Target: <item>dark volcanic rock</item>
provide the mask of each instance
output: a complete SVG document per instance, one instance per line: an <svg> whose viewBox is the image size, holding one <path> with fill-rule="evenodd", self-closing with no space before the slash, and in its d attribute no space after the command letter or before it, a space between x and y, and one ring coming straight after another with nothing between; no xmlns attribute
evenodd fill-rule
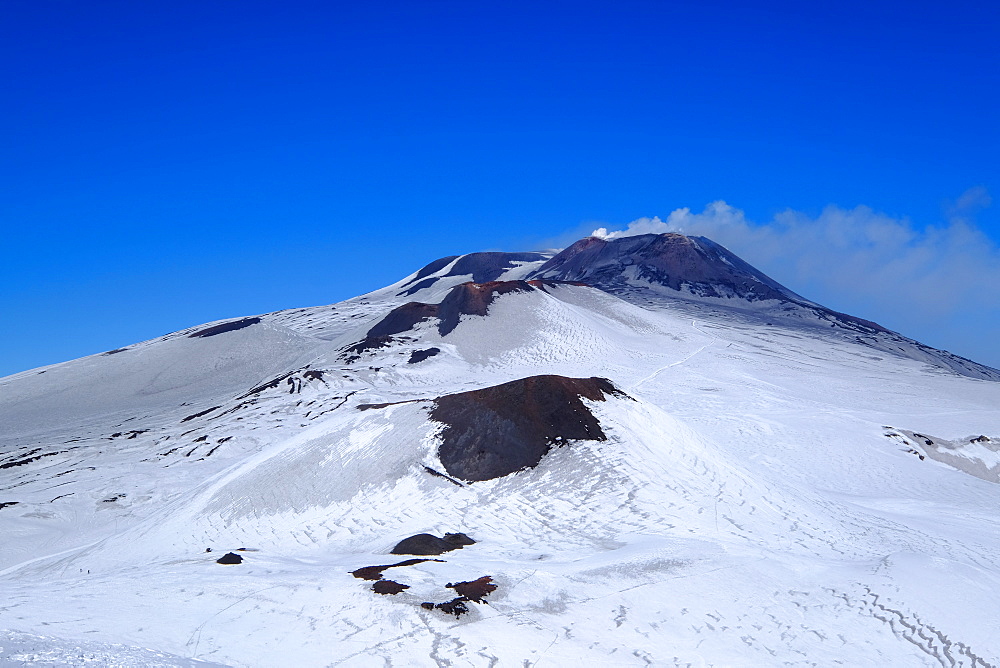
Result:
<svg viewBox="0 0 1000 668"><path fill-rule="evenodd" d="M444 539L425 533L412 536L401 541L391 550L391 554L438 555L476 543L476 542L464 534L445 534Z"/></svg>
<svg viewBox="0 0 1000 668"><path fill-rule="evenodd" d="M394 309L378 323L367 332L366 339L385 337L408 331L421 321L437 316L438 312L438 304L426 304L418 302L410 302Z"/></svg>
<svg viewBox="0 0 1000 668"><path fill-rule="evenodd" d="M440 353L440 348L433 347L428 349L412 351L409 359L408 360L408 364L413 364L421 362Z"/></svg>
<svg viewBox="0 0 1000 668"><path fill-rule="evenodd" d="M441 335L446 335L455 329L459 322L461 315L470 315L485 316L488 312L488 307L498 296L513 292L530 292L535 288L525 281L494 281L485 283L464 283L452 288L440 304L437 313L439 320L438 330Z"/></svg>
<svg viewBox="0 0 1000 668"><path fill-rule="evenodd" d="M455 264L448 275L459 276L471 274L473 283L481 283L495 281L504 273L517 266L517 263L541 261L547 259L547 255L535 252L518 252L514 253L502 252L477 252L462 256Z"/></svg>
<svg viewBox="0 0 1000 668"><path fill-rule="evenodd" d="M411 400L407 400L392 402L388 402L376 404L357 404L356 409L360 411L382 409L391 406L412 403L419 403L432 401L428 399L415 399Z"/></svg>
<svg viewBox="0 0 1000 668"><path fill-rule="evenodd" d="M181 422L187 422L196 418L201 417L221 407L222 406L215 406L205 410L188 416L182 419Z"/></svg>
<svg viewBox="0 0 1000 668"><path fill-rule="evenodd" d="M438 609L447 614L452 614L458 617L469 612L466 602L486 603L484 598L497 589L490 576L484 576L473 581L454 583L448 583L445 587L454 589L459 596L447 602L436 604L429 602L422 603L421 607L428 610Z"/></svg>
<svg viewBox="0 0 1000 668"><path fill-rule="evenodd" d="M458 479L469 481L489 480L535 466L553 445L558 445L568 440L606 440L599 422L580 399L604 400L607 395L625 396L610 381L600 378L572 378L542 374L492 387L440 397L431 412L431 418L446 425L443 431L439 457L447 472Z"/></svg>
<svg viewBox="0 0 1000 668"><path fill-rule="evenodd" d="M281 382L286 380L291 376L297 372L297 369L283 374L266 382L256 386L237 398L237 400L245 399L269 389L274 389L278 387Z"/></svg>
<svg viewBox="0 0 1000 668"><path fill-rule="evenodd" d="M224 333L238 330L261 322L260 317L251 317L212 326L206 328L195 332L189 335L189 338L201 338L213 336Z"/></svg>
<svg viewBox="0 0 1000 668"><path fill-rule="evenodd" d="M410 302L390 311L384 318L369 329L364 339L344 349L344 353L350 362L356 356L364 352L381 348L390 345L394 340L393 335L411 330L415 325L424 320L435 317L438 311L438 305L415 302Z"/></svg>
<svg viewBox="0 0 1000 668"><path fill-rule="evenodd" d="M610 239L590 237L578 241L554 256L528 277L533 278L581 281L611 293L622 295L636 289L635 281L645 281L649 284L702 297L739 298L749 301L774 300L793 303L811 310L821 319L829 321L837 326L864 333L888 333L886 329L876 323L828 309L808 301L763 273L721 245L705 237L668 233L640 235Z"/></svg>
<svg viewBox="0 0 1000 668"><path fill-rule="evenodd" d="M445 533L444 538L445 541L451 544L459 546L465 546L474 544L477 542L463 533Z"/></svg>
<svg viewBox="0 0 1000 668"><path fill-rule="evenodd" d="M461 582L453 584L449 583L446 587L454 589L460 596L472 601L479 603L484 602L483 598L497 589L497 585L493 584L491 576L484 576L473 581Z"/></svg>
<svg viewBox="0 0 1000 668"><path fill-rule="evenodd" d="M689 237L679 234L668 233L630 236L608 240L594 237L589 237L576 242L552 258L533 273L532 277L582 281L612 291L627 284L630 279L640 279L675 290L686 289L699 296L722 297L738 296L751 301L766 299L802 299L720 245L704 237Z"/></svg>
<svg viewBox="0 0 1000 668"><path fill-rule="evenodd" d="M438 332L443 336L454 330L463 315L487 316L490 304L500 295L516 292L547 291L549 287L561 284L585 285L579 282L534 280L530 281L517 280L515 281L468 282L453 287L439 304L429 304L418 302L410 302L394 309L368 331L365 339L345 349L345 354L357 354L386 346L393 342L393 336L412 330L418 323L428 319L438 318ZM415 363L441 351L435 347L425 351L416 351L412 355L409 363Z"/></svg>
<svg viewBox="0 0 1000 668"><path fill-rule="evenodd" d="M381 337L368 337L344 349L344 353L349 361L356 359L358 354L371 350L375 350L387 346L395 340L390 336L383 336Z"/></svg>
<svg viewBox="0 0 1000 668"><path fill-rule="evenodd" d="M431 561L441 562L443 560L431 559L409 559L394 564L370 566L364 567L357 569L351 573L355 578L374 581L382 579L382 572L387 569L392 568L409 566Z"/></svg>
<svg viewBox="0 0 1000 668"><path fill-rule="evenodd" d="M446 267L447 265L460 256L447 256L434 261L428 264L419 270L414 278L406 285L411 285L432 274L440 271Z"/></svg>
<svg viewBox="0 0 1000 668"><path fill-rule="evenodd" d="M453 614L456 618L469 612L468 607L464 604L469 600L464 597L458 597L450 601L438 604L433 607L441 610L447 614ZM426 603L421 606L426 608Z"/></svg>
<svg viewBox="0 0 1000 668"><path fill-rule="evenodd" d="M430 467L425 466L424 470L431 475L436 477L440 477L447 480L460 487L465 486L461 482Z"/></svg>
<svg viewBox="0 0 1000 668"><path fill-rule="evenodd" d="M395 595L410 587L409 585L401 584L394 581L382 579L373 584L372 589L374 592L382 595Z"/></svg>
<svg viewBox="0 0 1000 668"><path fill-rule="evenodd" d="M54 456L65 453L66 451L39 452L41 450L37 448L25 454L27 455L22 458L15 460L10 460L0 463L0 469L5 469L20 466L22 466L49 456Z"/></svg>
<svg viewBox="0 0 1000 668"><path fill-rule="evenodd" d="M502 252L477 252L461 256L450 256L434 261L420 270L415 277L402 287L406 288L398 294L405 297L432 285L440 278L447 276L462 276L471 275L472 282L479 283L495 281L506 272L522 263L543 261L549 258L548 254L533 252L506 253ZM450 270L441 276L430 276L443 270L450 262L458 260Z"/></svg>
<svg viewBox="0 0 1000 668"><path fill-rule="evenodd" d="M236 554L232 552L230 552L225 555L217 560L217 563L225 565L233 565L242 563L243 559L241 555Z"/></svg>
<svg viewBox="0 0 1000 668"><path fill-rule="evenodd" d="M486 316L490 305L498 296L516 292L530 292L537 290L547 293L549 288L560 285L586 286L584 283L573 281L547 280L515 280L513 281L495 281L483 283L464 283L451 289L439 305L437 316L439 320L438 331L443 336L454 330L462 315Z"/></svg>

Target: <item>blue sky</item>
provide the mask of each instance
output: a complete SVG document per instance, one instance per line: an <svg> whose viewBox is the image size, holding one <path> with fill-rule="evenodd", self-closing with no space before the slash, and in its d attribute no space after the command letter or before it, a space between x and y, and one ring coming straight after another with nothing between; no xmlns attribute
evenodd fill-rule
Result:
<svg viewBox="0 0 1000 668"><path fill-rule="evenodd" d="M998 269L1000 172L1000 11L986 3L582 2L86 2L6 2L0 24L3 149L0 153L0 375L110 349L205 321L340 300L382 286L440 256L486 249L525 250L686 208L696 213L722 199L756 229L779 229L790 216L819 232L762 250L751 234L732 248L808 297L998 367ZM871 256L873 252L907 258L908 270L874 279L856 273L853 251ZM866 233L831 244L827 232L844 227L830 211L845 212ZM924 262L945 288L915 290ZM828 262L829 272L800 270Z"/></svg>

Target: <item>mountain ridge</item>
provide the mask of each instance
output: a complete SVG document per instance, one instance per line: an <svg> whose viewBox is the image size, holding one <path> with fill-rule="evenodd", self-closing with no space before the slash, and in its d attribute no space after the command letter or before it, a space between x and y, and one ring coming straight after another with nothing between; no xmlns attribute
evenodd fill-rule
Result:
<svg viewBox="0 0 1000 668"><path fill-rule="evenodd" d="M790 327L802 323L840 329L846 338L881 351L923 361L971 377L1000 382L1000 370L919 342L870 320L833 310L805 298L767 276L719 244L704 237L690 237L674 233L623 236L610 240L597 237L586 237L551 255L539 252L533 261L530 253L511 253L507 259L499 252L442 258L427 265L402 285L413 285L419 277L424 285L420 290L407 289L407 296L431 289L438 283L470 276L496 281L507 275L512 280L546 279L583 282L640 305L656 302L678 305L684 302L692 303L697 310L708 304L715 308L741 309L742 316L764 322L777 320ZM479 256L489 256L482 266L478 265ZM454 269L464 262L463 274Z"/></svg>
<svg viewBox="0 0 1000 668"><path fill-rule="evenodd" d="M139 646L155 648L163 665L194 665L200 660L243 666L391 663L422 665L644 664L787 665L999 665L1000 527L992 513L1000 499L1000 384L953 372L947 356L780 291L777 299L706 296L669 273L669 258L656 258L646 274L641 238L628 254L608 242L594 284L533 276L580 267L555 253L444 257L392 285L343 302L208 323L120 349L0 379L0 587L5 593L4 637L30 638L36 652L58 662L80 637L127 662ZM740 264L696 240L711 263L699 276L730 272L718 290L766 286L765 278L742 278ZM428 560L389 557L402 543L443 541L438 536L464 536L462 547Z"/></svg>

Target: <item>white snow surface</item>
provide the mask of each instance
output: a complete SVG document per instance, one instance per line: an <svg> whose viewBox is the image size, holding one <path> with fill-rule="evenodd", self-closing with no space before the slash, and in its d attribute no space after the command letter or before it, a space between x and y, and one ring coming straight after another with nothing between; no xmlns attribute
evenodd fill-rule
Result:
<svg viewBox="0 0 1000 668"><path fill-rule="evenodd" d="M411 300L436 301L461 278L450 277L430 293L399 297L393 287L338 304L268 314L256 325L206 338L188 338L196 328L130 347L0 379L0 506L0 592L0 665L53 665L414 666L1000 666L1000 491L996 442L973 442L969 434L1000 434L1000 383L968 377L808 328L754 324L718 305L703 311L652 301L644 307L588 287L565 285L499 296L485 317L467 316L445 337L428 321L384 347L352 358L342 352L394 307ZM442 426L430 420L427 399L538 374L608 378L629 396L587 402L608 437L606 441L575 441L552 450L535 469L461 486L426 471L444 469L436 454ZM379 595L350 571L405 559L388 553L400 539L418 533L465 532L478 542L432 561L387 570L385 577L411 586L397 595ZM499 588L460 619L419 605L453 598L445 584L489 575ZM215 559L239 547L243 564L220 566ZM410 352L432 347L441 353L410 365ZM930 457L922 433L948 456ZM403 402L364 411L358 405Z"/></svg>

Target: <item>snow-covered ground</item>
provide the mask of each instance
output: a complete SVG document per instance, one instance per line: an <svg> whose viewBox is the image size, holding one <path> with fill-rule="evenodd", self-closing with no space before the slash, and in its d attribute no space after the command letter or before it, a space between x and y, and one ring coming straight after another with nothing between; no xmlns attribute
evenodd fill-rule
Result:
<svg viewBox="0 0 1000 668"><path fill-rule="evenodd" d="M264 315L258 323L207 337L190 337L201 327L116 351L0 379L0 506L0 580L0 663L35 665L196 665L195 660L242 666L879 665L1000 665L1000 497L995 440L972 442L972 435L1000 436L1000 383L961 375L805 325L771 324L716 302L701 310L682 300L625 300L587 286L563 285L500 295L485 316L469 316L443 337L429 320L384 347L349 355L342 353L393 308L411 300L435 303L469 276L450 276L411 294L399 295L406 282L340 304ZM540 374L608 378L629 396L587 402L609 438L556 447L534 469L462 486L426 470L444 470L436 454L442 425L429 420L427 399ZM400 561L388 552L401 538L420 533L465 532L478 542L428 562L392 569L385 576L411 587L396 595L378 595L351 570ZM499 588L459 619L419 605L453 598L446 584L491 576ZM215 559L240 547L243 564L220 566ZM411 365L410 353L433 347L441 352ZM532 266L519 263L502 278L520 279ZM359 405L407 402L362 411Z"/></svg>

